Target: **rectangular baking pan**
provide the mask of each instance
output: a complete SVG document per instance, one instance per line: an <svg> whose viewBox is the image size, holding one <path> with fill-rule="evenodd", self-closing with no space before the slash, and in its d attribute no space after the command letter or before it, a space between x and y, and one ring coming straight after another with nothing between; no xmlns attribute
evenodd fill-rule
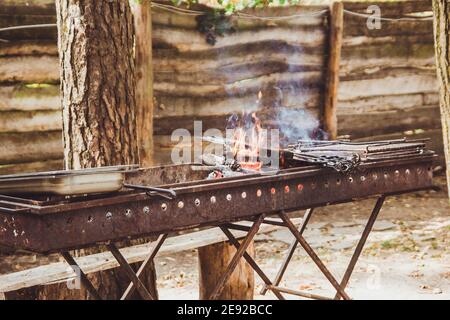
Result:
<svg viewBox="0 0 450 320"><path fill-rule="evenodd" d="M112 167L104 167L75 170L68 170L22 174L8 175L0 176L0 194L40 194L63 195L72 195L113 192L122 189L126 171L138 170L138 166L116 166Z"/></svg>

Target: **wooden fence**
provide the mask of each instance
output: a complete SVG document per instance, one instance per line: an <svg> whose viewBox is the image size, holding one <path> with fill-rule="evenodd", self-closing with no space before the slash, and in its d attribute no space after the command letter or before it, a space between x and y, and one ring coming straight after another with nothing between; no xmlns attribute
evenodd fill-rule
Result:
<svg viewBox="0 0 450 320"><path fill-rule="evenodd" d="M59 95L59 72L58 53L56 43L56 36L57 32L55 28L40 28L38 29L26 29L0 33L0 58L0 172L14 172L24 170L40 170L62 168L62 138L61 133L62 119ZM0 27L34 24L56 23L56 19L54 1L15 1L5 0L0 5Z"/></svg>
<svg viewBox="0 0 450 320"><path fill-rule="evenodd" d="M340 134L347 134L353 137L364 137L420 129L427 130L440 128L440 118L438 100L438 85L436 76L435 65L432 20L404 20L396 21L382 20L380 29L368 29L366 18L345 12L342 54L340 70L340 82L338 98L338 126ZM361 3L349 2L344 4L345 9L354 12L367 14L368 5L378 5L383 18L397 18L417 15L431 10L431 1L407 1L409 2Z"/></svg>
<svg viewBox="0 0 450 320"><path fill-rule="evenodd" d="M245 109L262 108L266 111L277 104L290 109L304 108L319 118L323 97L324 67L327 56L328 13L314 15L326 7L310 6L250 10L246 12L264 18L233 17L227 23L235 29L224 36L218 36L216 45L207 44L205 33L199 32L196 17L172 12L159 8L153 8L153 42L155 110L154 132L156 146L161 149L169 146L169 134L176 128L192 128L194 120L203 120L205 129L209 127L224 128L226 115ZM405 131L439 133L440 123L433 45L432 22L428 20L381 21L381 29L367 29L367 18L344 13L344 31L338 100L338 133L356 138L393 134L403 135ZM55 28L41 28L0 33L0 39L11 40L7 42L0 41L0 172L62 168L61 116L59 94L59 76ZM0 3L0 27L16 25L56 22L53 0L8 1ZM431 11L431 1L377 2L383 18L395 18ZM366 14L368 3L344 2L344 9ZM293 19L267 19L267 17L294 15Z"/></svg>

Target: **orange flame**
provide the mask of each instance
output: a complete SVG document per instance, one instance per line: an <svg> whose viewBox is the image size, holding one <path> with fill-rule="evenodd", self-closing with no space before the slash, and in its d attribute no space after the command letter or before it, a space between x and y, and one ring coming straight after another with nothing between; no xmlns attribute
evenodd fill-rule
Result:
<svg viewBox="0 0 450 320"><path fill-rule="evenodd" d="M245 111L240 119L234 118L236 122L232 127L232 138L230 143L231 150L234 157L243 169L258 171L262 169L262 163L259 159L261 141L262 137L261 135L262 131L261 122L255 112L251 113L245 113Z"/></svg>

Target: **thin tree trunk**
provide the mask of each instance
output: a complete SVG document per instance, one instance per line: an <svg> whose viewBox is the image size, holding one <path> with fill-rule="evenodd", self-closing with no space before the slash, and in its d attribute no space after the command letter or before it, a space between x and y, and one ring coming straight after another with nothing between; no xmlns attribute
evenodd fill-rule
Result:
<svg viewBox="0 0 450 320"><path fill-rule="evenodd" d="M444 146L446 160L447 176L447 183L450 197L450 2L447 0L433 0L434 22L436 61L437 73L440 84L440 105Z"/></svg>
<svg viewBox="0 0 450 320"><path fill-rule="evenodd" d="M63 126L65 165L66 169L73 169L123 164L134 164L139 162L135 112L134 37L134 29L132 13L128 1L118 0L56 0L57 8L61 78L61 89L63 109ZM110 299L118 299L129 284L129 280L117 269L97 273L90 276L102 297ZM44 289L45 294L37 293L38 298L77 298L84 299L89 298L85 291L72 292L63 284ZM141 277L154 293L156 293L154 269ZM84 253L93 253L99 249L88 249Z"/></svg>

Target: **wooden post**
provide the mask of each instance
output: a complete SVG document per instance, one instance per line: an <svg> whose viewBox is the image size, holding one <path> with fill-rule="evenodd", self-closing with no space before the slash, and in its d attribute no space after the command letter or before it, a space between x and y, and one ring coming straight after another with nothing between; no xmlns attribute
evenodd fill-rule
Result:
<svg viewBox="0 0 450 320"><path fill-rule="evenodd" d="M143 168L153 164L153 79L152 56L152 30L151 7L151 1L146 0L141 2L133 1L131 2L134 15L134 22L136 31L135 44L136 68L136 119L138 143L140 163Z"/></svg>
<svg viewBox="0 0 450 320"><path fill-rule="evenodd" d="M235 247L227 242L222 242L198 248L199 266L199 298L203 300L208 298L236 252ZM254 278L253 269L242 259L226 284L219 298L221 300L252 300L254 293ZM253 242L246 251L252 256L254 256L254 247Z"/></svg>
<svg viewBox="0 0 450 320"><path fill-rule="evenodd" d="M328 133L330 141L337 138L337 99L339 80L339 73L341 52L343 28L343 2L333 2L330 9L330 20L329 49L328 62L326 74L326 88L323 109L323 124L324 130Z"/></svg>
<svg viewBox="0 0 450 320"><path fill-rule="evenodd" d="M443 135L446 163L447 181L449 196L450 198L450 3L446 0L433 0L434 23L435 43L437 75L440 83L440 105Z"/></svg>

